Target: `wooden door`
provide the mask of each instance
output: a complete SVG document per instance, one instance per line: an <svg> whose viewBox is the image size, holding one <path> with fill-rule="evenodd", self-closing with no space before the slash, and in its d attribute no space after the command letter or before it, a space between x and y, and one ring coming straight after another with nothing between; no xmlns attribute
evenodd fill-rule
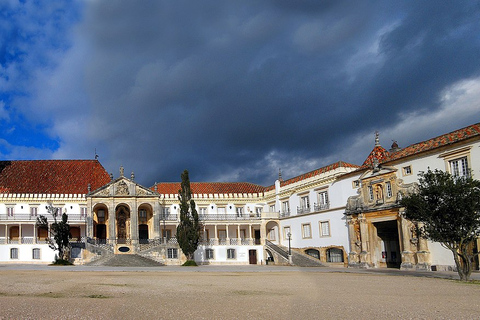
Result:
<svg viewBox="0 0 480 320"><path fill-rule="evenodd" d="M254 250L249 250L249 264L257 264L257 257L256 252L258 251Z"/></svg>

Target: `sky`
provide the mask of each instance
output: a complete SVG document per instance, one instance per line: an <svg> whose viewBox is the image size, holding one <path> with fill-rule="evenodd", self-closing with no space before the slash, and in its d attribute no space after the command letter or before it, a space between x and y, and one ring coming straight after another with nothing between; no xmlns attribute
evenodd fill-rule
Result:
<svg viewBox="0 0 480 320"><path fill-rule="evenodd" d="M250 182L268 186L274 183L280 168L284 180L340 160L361 165L374 145L374 131L380 132L380 142L387 150L395 139L401 148L480 121L480 1L320 1L316 0L168 1L30 1L0 0L0 160L47 159L94 159L96 154L104 167L116 177L122 165L128 177L133 170L137 182L150 187L156 182L180 181L181 172L188 168L191 181Z"/></svg>

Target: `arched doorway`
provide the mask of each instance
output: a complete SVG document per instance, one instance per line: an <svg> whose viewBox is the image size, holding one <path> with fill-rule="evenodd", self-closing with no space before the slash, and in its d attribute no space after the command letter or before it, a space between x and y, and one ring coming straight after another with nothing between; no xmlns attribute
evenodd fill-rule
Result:
<svg viewBox="0 0 480 320"><path fill-rule="evenodd" d="M94 207L93 213L94 211L93 220L93 236L98 243L106 243L107 235L108 237L107 231L107 227L109 216L107 207L103 204L99 204Z"/></svg>
<svg viewBox="0 0 480 320"><path fill-rule="evenodd" d="M138 229L139 233L139 241L141 244L145 244L148 243L149 235L149 229L147 224L140 224Z"/></svg>
<svg viewBox="0 0 480 320"><path fill-rule="evenodd" d="M279 227L277 222L275 221L269 221L266 225L266 234L267 240L277 243L279 242Z"/></svg>
<svg viewBox="0 0 480 320"><path fill-rule="evenodd" d="M129 235L130 225L130 209L125 205L119 205L116 209L116 216L117 238L117 243L120 244L125 244L127 243L127 239L130 239Z"/></svg>

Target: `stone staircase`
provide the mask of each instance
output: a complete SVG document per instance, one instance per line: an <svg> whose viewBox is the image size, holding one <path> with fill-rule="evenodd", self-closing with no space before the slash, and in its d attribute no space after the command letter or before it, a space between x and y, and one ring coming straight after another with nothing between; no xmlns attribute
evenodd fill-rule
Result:
<svg viewBox="0 0 480 320"><path fill-rule="evenodd" d="M115 255L111 255L101 259L96 260L86 264L90 266L99 266L120 267L159 267L163 265L163 264L145 257L135 254L117 254Z"/></svg>
<svg viewBox="0 0 480 320"><path fill-rule="evenodd" d="M296 266L305 267L316 267L325 266L321 261L306 254L304 254L294 250L291 250L292 258L292 264ZM267 240L265 245L270 251L275 252L277 259L279 258L283 260L288 260L288 251L285 247L274 244Z"/></svg>

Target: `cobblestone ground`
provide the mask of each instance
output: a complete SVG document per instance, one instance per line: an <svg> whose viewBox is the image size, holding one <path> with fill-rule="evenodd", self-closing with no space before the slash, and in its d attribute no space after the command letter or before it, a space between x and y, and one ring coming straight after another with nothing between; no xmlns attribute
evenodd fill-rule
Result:
<svg viewBox="0 0 480 320"><path fill-rule="evenodd" d="M371 274L308 272L297 271L260 273L248 272L153 272L69 271L19 270L2 270L0 274L0 319L268 319L480 319L480 284L465 284L453 280Z"/></svg>

